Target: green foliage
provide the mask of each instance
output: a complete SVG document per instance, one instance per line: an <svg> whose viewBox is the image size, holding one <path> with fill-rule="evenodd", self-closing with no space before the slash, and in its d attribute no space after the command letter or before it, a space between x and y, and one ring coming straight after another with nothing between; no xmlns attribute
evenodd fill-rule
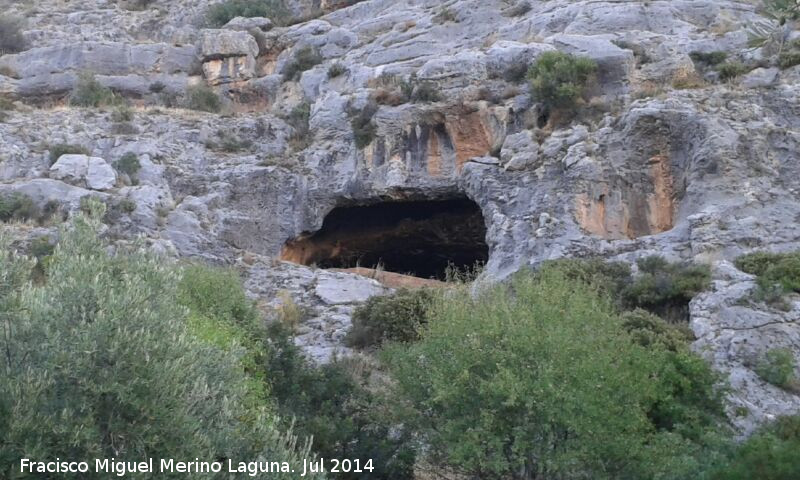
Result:
<svg viewBox="0 0 800 480"><path fill-rule="evenodd" d="M787 348L774 348L767 351L762 359L759 360L755 367L755 372L765 381L781 388L796 390L800 391L800 382L795 374L797 363L791 350Z"/></svg>
<svg viewBox="0 0 800 480"><path fill-rule="evenodd" d="M356 147L362 149L371 144L376 134L377 129L375 125L372 121L374 115L377 109L375 105L370 103L362 109L356 112L351 120L351 125L355 141Z"/></svg>
<svg viewBox="0 0 800 480"><path fill-rule="evenodd" d="M38 219L40 213L38 208L31 198L31 197L25 194L16 192L14 193L4 194L0 193L0 221L7 222L12 220L21 221L33 220Z"/></svg>
<svg viewBox="0 0 800 480"><path fill-rule="evenodd" d="M127 152L118 160L114 163L114 167L119 171L128 175L132 177L136 175L139 171L141 167L138 157L135 153L131 152Z"/></svg>
<svg viewBox="0 0 800 480"><path fill-rule="evenodd" d="M389 345L384 356L397 383L398 402L408 402L414 409L406 422L418 429L432 459L467 477L487 479L546 479L688 478L700 475L704 467L716 461L711 448L716 424L723 412L709 367L685 348L675 352L652 343L647 349L632 340L611 302L590 286L572 279L556 266L548 266L533 274L526 271L515 276L507 286L490 287L474 298L467 290L449 292L445 301L435 303L428 316L429 324L418 343Z"/></svg>
<svg viewBox="0 0 800 480"><path fill-rule="evenodd" d="M283 74L284 80L292 80L296 81L300 79L302 73L323 62L322 56L312 47L306 46L295 52L294 57L286 64Z"/></svg>
<svg viewBox="0 0 800 480"><path fill-rule="evenodd" d="M219 113L222 108L222 102L219 96L214 90L207 86L203 85L195 85L187 88L185 101L188 109L212 113Z"/></svg>
<svg viewBox="0 0 800 480"><path fill-rule="evenodd" d="M411 95L411 100L417 103L429 103L436 102L441 100L441 96L436 86L433 82L419 82L415 86Z"/></svg>
<svg viewBox="0 0 800 480"><path fill-rule="evenodd" d="M758 431L738 447L731 456L730 462L718 470L711 476L711 480L787 480L796 479L800 468L800 415L780 417L771 424Z"/></svg>
<svg viewBox="0 0 800 480"><path fill-rule="evenodd" d="M299 435L314 438L313 451L322 458L351 458L372 459L375 470L371 472L330 474L332 478L360 480L388 480L412 478L415 458L411 432L395 419L387 409L389 401L383 394L374 392L369 388L371 369L352 360L340 360L318 367L310 365L292 339L287 329L279 322L270 326L269 371L282 373L270 377L270 391L278 403L280 412L284 418L293 418L295 431Z"/></svg>
<svg viewBox="0 0 800 480"><path fill-rule="evenodd" d="M784 303L783 296L790 292L800 292L800 252L778 253L758 252L741 256L735 260L736 267L743 271L757 276L757 287L753 294L754 300L765 301L769 304L782 307Z"/></svg>
<svg viewBox="0 0 800 480"><path fill-rule="evenodd" d="M529 69L528 75L535 98L551 108L568 109L573 108L585 93L587 85L597 69L596 63L589 58L573 56L562 52L550 51L543 53Z"/></svg>
<svg viewBox="0 0 800 480"><path fill-rule="evenodd" d="M770 17L778 21L780 25L784 25L787 21L794 20L800 20L800 4L795 0L763 0L763 11Z"/></svg>
<svg viewBox="0 0 800 480"><path fill-rule="evenodd" d="M144 249L111 255L98 237L99 219L81 216L61 232L61 239L49 263L46 281L41 285L14 283L10 289L0 284L4 335L0 341L0 370L4 376L0 386L4 424L0 430L0 477L16 479L18 458L147 458L155 453L164 458L239 459L282 458L297 468L304 452L296 450L294 439L278 431L275 418L265 407L252 407L247 401L247 378L240 364L241 348L224 350L199 339L187 329L186 309L178 305L180 273L166 261L144 253ZM7 278L24 261L5 250L0 255L0 275ZM106 474L89 472L81 478L107 478ZM103 208L99 203L90 209L101 216ZM286 475L271 474L269 478L290 478ZM209 478L228 478L225 473ZM230 302L221 311L231 311ZM209 310L220 311L216 305Z"/></svg>
<svg viewBox="0 0 800 480"><path fill-rule="evenodd" d="M458 18L454 11L447 7L442 7L436 15L432 17L433 22L439 24L444 24L450 22L454 23L458 23Z"/></svg>
<svg viewBox="0 0 800 480"><path fill-rule="evenodd" d="M328 70L328 78L331 79L336 78L347 73L348 69L343 64L336 62L331 65Z"/></svg>
<svg viewBox="0 0 800 480"><path fill-rule="evenodd" d="M27 48L27 43L22 33L24 22L21 18L13 17L4 15L0 15L0 56L7 54L17 53Z"/></svg>
<svg viewBox="0 0 800 480"><path fill-rule="evenodd" d="M144 10L151 6L157 0L120 0L121 6L127 10L138 11Z"/></svg>
<svg viewBox="0 0 800 480"><path fill-rule="evenodd" d="M718 51L706 52L694 51L690 53L690 57L693 61L701 63L708 65L713 66L717 65L723 62L728 58L728 54L723 51Z"/></svg>
<svg viewBox="0 0 800 480"><path fill-rule="evenodd" d="M601 258L591 258L587 259L563 259L545 262L543 268L556 268L571 280L584 284L592 285L603 293L613 298L617 298L620 294L632 281L630 268L628 264L621 262L609 262Z"/></svg>
<svg viewBox="0 0 800 480"><path fill-rule="evenodd" d="M686 347L694 338L693 334L686 326L667 323L664 319L642 309L636 309L622 314L623 326L631 335L635 342L645 347L654 346L676 352Z"/></svg>
<svg viewBox="0 0 800 480"><path fill-rule="evenodd" d="M121 123L122 122L129 122L133 120L134 116L133 112L128 105L122 105L117 108L111 113L111 118L113 122Z"/></svg>
<svg viewBox="0 0 800 480"><path fill-rule="evenodd" d="M800 64L800 48L795 48L783 52L779 55L778 62L780 68L785 69L790 68L799 64Z"/></svg>
<svg viewBox="0 0 800 480"><path fill-rule="evenodd" d="M101 107L119 105L123 101L112 90L104 86L89 72L85 72L80 75L77 83L69 99L70 105L82 107Z"/></svg>
<svg viewBox="0 0 800 480"><path fill-rule="evenodd" d="M733 79L751 70L752 69L737 61L727 61L716 65L715 68L719 75L721 80L725 81Z"/></svg>
<svg viewBox="0 0 800 480"><path fill-rule="evenodd" d="M71 154L90 155L91 152L86 148L80 145L66 144L56 144L48 147L49 153L49 159L51 167L62 155Z"/></svg>
<svg viewBox="0 0 800 480"><path fill-rule="evenodd" d="M290 142L295 150L301 150L307 147L311 142L313 137L310 131L309 126L311 106L308 102L304 102L292 109L286 119L287 123L294 129L290 137Z"/></svg>
<svg viewBox="0 0 800 480"><path fill-rule="evenodd" d="M653 256L640 259L637 263L640 273L622 293L624 303L627 308L642 308L674 321L686 320L688 316L688 304L695 295L709 288L711 276L709 268L704 265L696 265L681 263L670 263L661 257Z"/></svg>
<svg viewBox="0 0 800 480"><path fill-rule="evenodd" d="M289 21L291 16L290 12L282 0L227 0L220 3L210 6L206 12L206 16L208 24L213 27L221 27L236 17L243 17L247 18L258 17L266 17L279 24L283 24Z"/></svg>
<svg viewBox="0 0 800 480"><path fill-rule="evenodd" d="M524 15L533 9L529 1L525 0L518 1L518 3L504 11L503 14L508 17L516 17Z"/></svg>
<svg viewBox="0 0 800 480"><path fill-rule="evenodd" d="M434 299L433 293L427 289L410 290L401 289L391 295L371 297L368 301L356 309L352 318L353 324L345 340L349 346L360 348L370 348L379 347L387 342L412 342L419 339L421 329L427 324L426 313Z"/></svg>

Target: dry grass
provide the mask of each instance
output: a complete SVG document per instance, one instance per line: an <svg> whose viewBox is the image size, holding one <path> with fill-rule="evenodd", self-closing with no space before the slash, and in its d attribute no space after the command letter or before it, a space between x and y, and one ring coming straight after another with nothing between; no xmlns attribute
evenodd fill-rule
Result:
<svg viewBox="0 0 800 480"><path fill-rule="evenodd" d="M691 66L682 66L673 75L670 82L674 89L691 89L702 88L706 86L706 83Z"/></svg>

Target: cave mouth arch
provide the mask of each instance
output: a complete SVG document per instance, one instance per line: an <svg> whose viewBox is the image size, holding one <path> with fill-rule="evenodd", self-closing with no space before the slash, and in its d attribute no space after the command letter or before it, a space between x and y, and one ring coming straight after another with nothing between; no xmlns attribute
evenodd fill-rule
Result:
<svg viewBox="0 0 800 480"><path fill-rule="evenodd" d="M486 243L486 226L479 206L465 196L442 200L404 201L383 201L366 205L335 207L325 218L320 230L288 241L282 250L281 259L301 264L327 268L347 269L356 267L381 268L386 271L423 278L446 279L448 268L470 269L489 260L489 249Z"/></svg>

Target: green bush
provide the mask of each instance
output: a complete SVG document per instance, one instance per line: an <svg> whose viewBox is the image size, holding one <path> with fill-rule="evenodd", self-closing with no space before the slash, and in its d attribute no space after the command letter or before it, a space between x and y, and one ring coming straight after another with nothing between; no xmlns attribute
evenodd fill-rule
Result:
<svg viewBox="0 0 800 480"><path fill-rule="evenodd" d="M508 285L490 287L474 298L467 289L449 292L444 301L435 303L428 315L429 324L418 343L388 345L384 357L396 382L396 403L411 405L404 424L415 426L431 460L439 460L444 471L458 471L467 478L501 479L545 478L549 479L686 478L700 477L705 467L713 463L717 423L723 418L720 398L711 369L687 349L674 352L655 344L645 348L633 341L610 301L597 293L595 288L575 281L556 268L545 268L534 274L525 271L513 277Z"/></svg>
<svg viewBox="0 0 800 480"><path fill-rule="evenodd" d="M219 113L222 108L222 102L219 96L214 90L207 86L203 85L196 85L186 88L185 104L186 108L194 110L212 113Z"/></svg>
<svg viewBox="0 0 800 480"><path fill-rule="evenodd" d="M521 16L527 13L533 9L529 1L525 0L518 1L518 3L504 11L503 14L508 17L516 17Z"/></svg>
<svg viewBox="0 0 800 480"><path fill-rule="evenodd" d="M217 27L221 27L236 17L243 17L247 18L258 17L266 17L278 24L286 24L291 18L290 11L282 0L227 0L209 7L206 13L207 22L210 26Z"/></svg>
<svg viewBox="0 0 800 480"><path fill-rule="evenodd" d="M171 264L139 250L111 255L98 237L99 217L79 216L70 227L62 230L59 244L48 265L46 281L41 285L15 284L16 294L0 283L4 335L0 341L0 369L4 376L0 386L0 409L11 415L0 415L0 478L17 478L19 457L83 459L110 457L140 459L155 455L162 458L215 460L222 459L282 459L298 469L306 452L296 450L292 438L279 432L274 416L266 406L252 407L247 401L247 378L240 363L241 348L221 349L194 336L187 327L186 309L176 303L181 276ZM16 272L25 260L13 257L5 247L0 254L0 272ZM107 478L107 474L89 471L80 478ZM269 478L296 478L291 474L271 474ZM102 205L91 210L102 215ZM229 478L222 473L208 478ZM156 478L157 474L140 477Z"/></svg>
<svg viewBox="0 0 800 480"><path fill-rule="evenodd" d="M694 62L702 63L707 65L714 66L719 64L723 62L728 58L728 54L724 51L720 51L704 52L695 51L690 53L690 57Z"/></svg>
<svg viewBox="0 0 800 480"><path fill-rule="evenodd" d="M430 103L440 101L441 97L436 85L432 82L419 82L415 86L411 95L411 100L417 103Z"/></svg>
<svg viewBox="0 0 800 480"><path fill-rule="evenodd" d="M49 153L49 159L51 167L63 155L71 154L90 155L91 153L88 149L80 145L68 144L56 144L48 147Z"/></svg>
<svg viewBox="0 0 800 480"><path fill-rule="evenodd" d="M660 317L641 309L634 310L622 313L623 326L631 335L635 342L645 347L656 346L665 348L670 351L679 351L685 347L694 340L693 333L685 326L670 324Z"/></svg>
<svg viewBox="0 0 800 480"><path fill-rule="evenodd" d="M330 473L331 478L354 480L389 480L413 478L413 469L415 461L415 446L412 433L387 407L392 400L380 392L374 393L375 387L370 385L371 369L352 360L336 360L329 364L317 367L310 364L303 356L287 329L279 322L270 327L269 336L270 340L268 370L282 374L270 376L270 392L277 401L283 418L293 421L294 431L302 437L313 437L313 451L321 458L359 458L363 466L366 459L372 459L373 472L355 473Z"/></svg>
<svg viewBox="0 0 800 480"><path fill-rule="evenodd" d="M0 194L0 221L5 222L13 220L22 221L35 220L39 219L40 213L38 208L30 196L20 193L12 193L8 194Z"/></svg>
<svg viewBox="0 0 800 480"><path fill-rule="evenodd" d="M27 43L22 33L24 22L21 18L13 17L4 15L0 15L0 56L7 54L17 53L27 48Z"/></svg>
<svg viewBox="0 0 800 480"><path fill-rule="evenodd" d="M800 383L795 374L797 363L791 350L787 348L774 348L767 351L762 359L759 360L755 367L755 371L764 381L784 389L800 389Z"/></svg>
<svg viewBox="0 0 800 480"><path fill-rule="evenodd" d="M364 349L379 347L387 342L412 342L419 339L421 329L427 324L426 313L435 297L429 289L412 290L402 289L391 295L371 297L368 301L356 309L352 318L353 325L344 341L350 346Z"/></svg>
<svg viewBox="0 0 800 480"><path fill-rule="evenodd" d="M757 287L753 294L753 298L758 301L764 301L769 304L785 308L784 294L791 292L800 292L800 252L779 253L755 252L736 258L735 264L740 270L757 276Z"/></svg>
<svg viewBox="0 0 800 480"><path fill-rule="evenodd" d="M589 258L587 259L562 259L545 262L542 268L546 269L553 268L557 269L570 279L583 284L591 285L612 298L618 298L623 290L632 282L631 270L628 264L620 262L609 262L601 258Z"/></svg>
<svg viewBox="0 0 800 480"><path fill-rule="evenodd" d="M309 127L310 116L311 110L311 106L308 102L304 102L292 109L286 119L287 123L291 126L293 130L289 140L294 149L298 151L302 150L310 145L313 137Z"/></svg>
<svg viewBox="0 0 800 480"><path fill-rule="evenodd" d="M682 263L670 263L661 257L651 256L636 261L641 273L633 279L632 283L623 290L622 297L626 308L642 308L674 321L685 321L688 317L688 304L694 296L710 287L711 273L707 266Z"/></svg>
<svg viewBox="0 0 800 480"><path fill-rule="evenodd" d="M362 149L371 144L375 137L377 129L372 120L377 109L375 105L369 104L364 108L356 112L353 116L351 122L355 143L357 148Z"/></svg>
<svg viewBox="0 0 800 480"><path fill-rule="evenodd" d="M562 52L548 51L539 56L536 61L529 69L528 75L535 98L550 108L567 109L572 109L585 93L588 82L596 72L597 66L595 62L589 58L573 56Z"/></svg>
<svg viewBox="0 0 800 480"><path fill-rule="evenodd" d="M156 2L156 0L120 0L121 7L128 10L137 11L145 10L146 9Z"/></svg>
<svg viewBox="0 0 800 480"><path fill-rule="evenodd" d="M751 70L752 69L737 61L726 61L726 62L718 64L715 68L718 73L721 80L725 81L733 79Z"/></svg>
<svg viewBox="0 0 800 480"><path fill-rule="evenodd" d="M294 53L294 57L289 61L285 67L283 74L284 80L292 80L296 81L300 79L302 73L323 62L322 56L313 48L306 46Z"/></svg>
<svg viewBox="0 0 800 480"><path fill-rule="evenodd" d="M82 107L102 107L106 106L119 105L122 101L112 90L104 86L98 82L92 73L85 72L80 75L77 83L69 99L70 105Z"/></svg>
<svg viewBox="0 0 800 480"><path fill-rule="evenodd" d="M730 456L730 461L724 466L716 470L710 478L714 480L787 480L796 479L800 468L800 415L780 417L771 424L764 427L740 445Z"/></svg>
<svg viewBox="0 0 800 480"><path fill-rule="evenodd" d="M336 78L347 73L348 69L340 63L336 62L331 65L328 70L328 79Z"/></svg>
<svg viewBox="0 0 800 480"><path fill-rule="evenodd" d="M127 152L118 160L114 164L114 166L119 172L124 173L132 177L136 175L139 171L141 169L141 165L137 155L132 152Z"/></svg>
<svg viewBox="0 0 800 480"><path fill-rule="evenodd" d="M785 69L790 68L799 64L800 64L800 48L796 48L788 51L782 52L781 53L778 58L778 64L780 68Z"/></svg>

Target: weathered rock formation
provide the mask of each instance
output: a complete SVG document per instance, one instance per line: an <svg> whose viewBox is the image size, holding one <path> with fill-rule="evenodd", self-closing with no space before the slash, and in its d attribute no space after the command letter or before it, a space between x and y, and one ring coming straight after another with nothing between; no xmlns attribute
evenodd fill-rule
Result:
<svg viewBox="0 0 800 480"><path fill-rule="evenodd" d="M141 11L128 11L112 0L69 2L41 0L33 11L16 1L6 11L26 17L29 50L0 57L0 94L18 103L0 126L0 192L24 192L41 206L53 201L69 212L79 209L82 196L93 195L113 205L130 201L109 223L108 235L120 243L141 235L156 252L240 267L249 292L264 308L277 307L286 294L309 311L296 339L315 360L324 361L339 350L354 307L369 296L390 291L373 277L300 265L315 263L348 268L351 260L395 250L441 263L469 250L469 260L488 258L483 279L497 281L526 266L559 257L598 255L628 261L650 254L714 265L715 289L692 302L692 325L698 337L697 348L729 375L736 391L732 397L750 412L736 420L745 431L771 415L800 410L798 397L761 382L745 358L774 345L790 346L800 359L798 315L740 306L735 301L753 284L726 262L755 249L782 251L800 248L800 161L800 67L774 69L768 49L748 47L747 25L763 20L750 2L729 0L530 1L531 9L514 17L503 0L455 0L445 17L439 0L366 0L341 8L342 2L323 2L327 15L281 28L268 19L235 19L220 29L205 29L202 14L211 1L165 0ZM599 64L598 77L578 118L558 123L531 93L523 77L527 65L549 49L589 56ZM399 202L429 202L466 198L475 203L481 215L444 215L421 222L351 225L334 235L326 233L326 217L337 208ZM63 101L85 70L133 104L135 135L119 129L111 111L65 108ZM129 183L81 162L50 166L49 147L60 143L79 144L110 166L127 153L136 153L142 168ZM695 65L689 54L717 51L763 67L726 83ZM224 116L172 108L163 98L181 96L193 83L213 86L224 101ZM373 105L368 138L355 142L354 117ZM319 62L292 76L297 54L309 48ZM399 96L423 87L432 87L439 97L414 101ZM23 239L53 227L31 230L4 226ZM420 270L402 265L394 273Z"/></svg>

